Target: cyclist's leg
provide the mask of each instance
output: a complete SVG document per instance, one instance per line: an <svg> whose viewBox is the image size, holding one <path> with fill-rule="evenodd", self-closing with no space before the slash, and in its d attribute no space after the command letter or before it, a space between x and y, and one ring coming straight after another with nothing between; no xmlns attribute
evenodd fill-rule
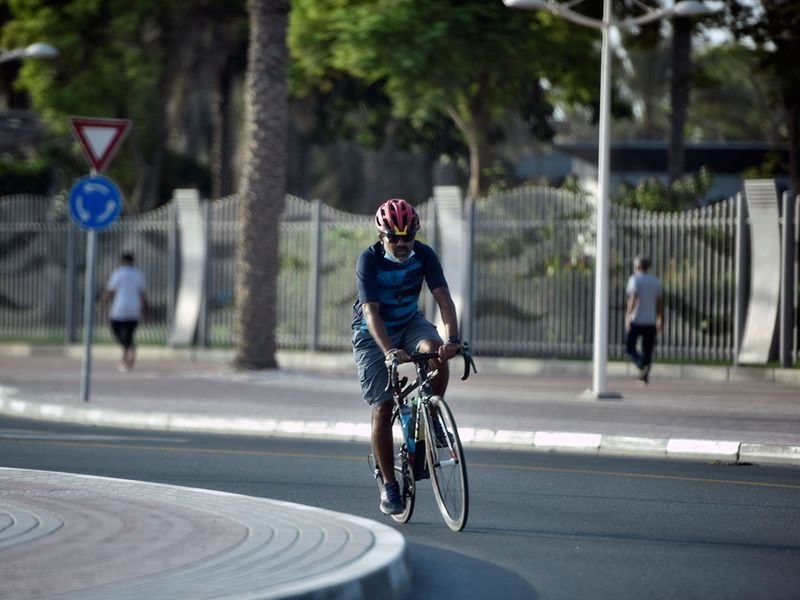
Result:
<svg viewBox="0 0 800 600"><path fill-rule="evenodd" d="M373 406L372 412L371 441L375 458L382 475L385 484L395 482L394 455L391 422L392 410L393 406L391 402L385 402L377 406Z"/></svg>
<svg viewBox="0 0 800 600"><path fill-rule="evenodd" d="M387 373L383 354L368 332L356 331L353 337L353 349L363 397L372 408L371 427L371 438L373 453L385 485L397 487L394 459L393 439L391 423L393 404L391 393L386 391ZM392 513L403 511L399 501L393 508ZM384 508L382 499L382 511L387 512Z"/></svg>
<svg viewBox="0 0 800 600"><path fill-rule="evenodd" d="M372 440L373 452L385 482L389 483L395 480L393 465L392 438L391 428L392 396L390 392L386 391L387 373L382 351L374 341L369 333L365 331L356 331L353 336L353 350L363 398L372 407Z"/></svg>
<svg viewBox="0 0 800 600"><path fill-rule="evenodd" d="M371 429L371 442L373 453L382 476L384 484L396 483L393 441L391 424L392 402L385 402L372 408Z"/></svg>

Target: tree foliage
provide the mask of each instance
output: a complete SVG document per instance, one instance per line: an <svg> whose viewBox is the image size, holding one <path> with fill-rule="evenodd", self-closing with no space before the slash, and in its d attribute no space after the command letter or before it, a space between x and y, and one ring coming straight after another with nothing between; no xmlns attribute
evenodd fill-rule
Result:
<svg viewBox="0 0 800 600"><path fill-rule="evenodd" d="M760 5L744 0L735 0L726 4L728 21L732 31L738 36L747 38L755 42L759 55L759 62L761 69L771 80L780 97L785 114L789 149L789 169L794 190L800 190L800 59L800 3L789 0L761 0Z"/></svg>
<svg viewBox="0 0 800 600"><path fill-rule="evenodd" d="M59 50L58 58L47 61L24 61L16 85L27 92L33 107L49 125L57 147L51 158L62 173L61 186L66 189L74 178L85 173L78 147L69 131L69 117L74 115L131 119L135 125L109 169L109 173L126 192L126 204L135 212L154 207L162 201L160 184L162 172L178 164L168 151L173 138L170 134L170 102L180 97L181 83L196 81L195 74L229 52L220 30L244 13L243 0L225 3L213 0L136 0L4 0L11 18L3 27L1 44L6 47L21 47L36 41L47 41ZM206 47L194 47L189 43L196 30L206 37ZM202 24L217 24L216 31Z"/></svg>
<svg viewBox="0 0 800 600"><path fill-rule="evenodd" d="M330 86L337 73L348 73L371 85L379 83L390 97L394 114L419 125L447 116L461 133L470 153L470 196L485 192L487 185L484 169L490 166L489 156L491 124L510 110L530 109L531 99L540 99L543 79L566 101L591 104L596 97L598 72L594 48L596 34L547 14L510 10L501 3L478 0L295 0L290 28L290 46L295 64L295 76L308 85L320 87Z"/></svg>
<svg viewBox="0 0 800 600"><path fill-rule="evenodd" d="M758 52L742 44L728 43L700 51L695 60L696 69L687 129L689 137L695 139L725 141L747 141L760 140L776 143L786 140L786 120L782 109L779 91L772 84L772 79L760 70Z"/></svg>
<svg viewBox="0 0 800 600"><path fill-rule="evenodd" d="M47 41L59 50L58 58L48 61L25 61L20 71L17 84L28 92L34 109L39 112L55 134L65 140L61 150L75 154L80 151L69 133L69 116L76 115L132 119L136 125L109 172L126 189L143 191L147 184L140 177L142 170L151 167L152 148L159 143L159 120L162 116L159 99L166 55L163 3L153 0L130 3L123 0L74 0L63 2L55 0L7 0L13 19L3 29L3 45L14 47L24 46L35 41ZM65 184L81 173L67 172Z"/></svg>

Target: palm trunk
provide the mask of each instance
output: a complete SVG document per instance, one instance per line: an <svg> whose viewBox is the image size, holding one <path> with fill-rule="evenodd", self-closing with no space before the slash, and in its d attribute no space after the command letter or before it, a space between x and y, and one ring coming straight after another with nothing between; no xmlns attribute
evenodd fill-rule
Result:
<svg viewBox="0 0 800 600"><path fill-rule="evenodd" d="M212 116L212 138L210 163L212 184L212 198L218 199L228 195L233 191L231 163L233 150L231 139L230 101L232 82L232 62L229 56L221 67L216 82L216 88L213 93Z"/></svg>
<svg viewBox="0 0 800 600"><path fill-rule="evenodd" d="M684 174L685 168L685 154L684 129L688 111L689 101L689 83L691 68L691 40L692 26L690 18L679 17L672 19L673 27L671 98L671 105L672 109L669 154L668 175L670 183L674 182Z"/></svg>
<svg viewBox="0 0 800 600"><path fill-rule="evenodd" d="M237 249L236 301L237 345L235 364L245 368L276 368L277 281L279 262L279 223L285 200L288 127L288 109L286 75L288 56L286 40L290 0L248 0L250 30L246 98L249 144L240 193L239 233Z"/></svg>
<svg viewBox="0 0 800 600"><path fill-rule="evenodd" d="M795 102L787 107L787 111L789 139L789 171L793 189L795 194L800 194L800 103Z"/></svg>

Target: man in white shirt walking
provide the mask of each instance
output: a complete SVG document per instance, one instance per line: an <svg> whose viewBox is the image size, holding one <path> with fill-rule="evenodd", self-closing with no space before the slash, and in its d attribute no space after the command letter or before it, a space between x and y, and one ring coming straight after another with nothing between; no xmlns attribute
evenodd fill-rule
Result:
<svg viewBox="0 0 800 600"><path fill-rule="evenodd" d="M631 360L639 370L639 380L646 384L648 383L657 331L661 331L663 327L663 310L662 287L661 283L657 277L649 273L650 261L647 257L637 256L634 262L635 273L629 277L627 287L628 301L625 322L627 336L626 341L626 351ZM637 349L637 342L641 337L641 353Z"/></svg>
<svg viewBox="0 0 800 600"><path fill-rule="evenodd" d="M134 266L134 256L130 253L123 253L121 257L121 264L112 273L101 298L101 305L106 306L111 300L110 319L110 325L114 336L123 349L122 359L118 367L119 371L127 372L133 367L136 356L136 347L134 341L135 332L139 322L147 317L148 305L146 294L146 284L144 274Z"/></svg>

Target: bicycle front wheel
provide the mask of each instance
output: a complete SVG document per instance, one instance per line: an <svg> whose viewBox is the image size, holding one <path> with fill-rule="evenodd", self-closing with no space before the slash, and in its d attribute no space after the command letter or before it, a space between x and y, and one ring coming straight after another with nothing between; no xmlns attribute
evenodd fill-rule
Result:
<svg viewBox="0 0 800 600"><path fill-rule="evenodd" d="M454 418L444 399L439 396L431 396L425 412L426 422L426 451L432 486L439 510L448 527L454 531L461 531L466 525L468 514L468 481L462 446Z"/></svg>

